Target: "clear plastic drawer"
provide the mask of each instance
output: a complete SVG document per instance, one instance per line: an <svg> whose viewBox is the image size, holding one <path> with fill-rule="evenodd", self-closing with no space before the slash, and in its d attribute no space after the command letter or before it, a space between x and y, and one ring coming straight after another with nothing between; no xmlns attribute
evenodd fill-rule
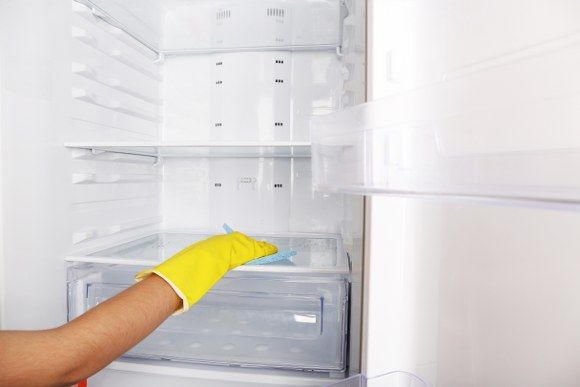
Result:
<svg viewBox="0 0 580 387"><path fill-rule="evenodd" d="M125 357L170 360L193 363L265 368L277 368L326 372L340 372L345 369L348 293L348 276L331 271L336 267L336 250L329 249L326 253L320 252L319 259L299 254L295 257L297 264L302 264L302 271L296 272L293 262L281 262L256 271L233 270L187 313L171 317L150 336L127 353ZM68 269L69 320L74 318L125 289L134 282L133 274L147 266L100 262L75 262ZM308 273L308 266L324 266L324 262L334 262L326 273L323 269ZM296 247L306 245L293 238L288 238L287 242ZM151 238L159 242L159 238L173 240L166 234L157 234ZM138 241L130 246L140 245L140 255L150 258ZM320 242L317 247L310 244L309 250L323 250L324 243ZM117 256L126 251L126 247L116 247ZM110 255L115 248L103 249ZM175 244L165 243L170 246L177 248Z"/></svg>

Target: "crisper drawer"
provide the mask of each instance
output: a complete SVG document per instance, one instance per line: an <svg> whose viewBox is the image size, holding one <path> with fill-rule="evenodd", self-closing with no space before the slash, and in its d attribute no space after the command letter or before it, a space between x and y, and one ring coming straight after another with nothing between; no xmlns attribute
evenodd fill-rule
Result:
<svg viewBox="0 0 580 387"><path fill-rule="evenodd" d="M269 273L232 273L224 278L197 304L188 313L171 317L146 339L124 355L128 357L172 360L176 361L249 367L261 367L321 371L342 371L345 367L346 310L348 299L348 281L342 276L273 275ZM88 263L72 265L69 269L69 320L74 318L125 289L133 282L133 275L142 268Z"/></svg>

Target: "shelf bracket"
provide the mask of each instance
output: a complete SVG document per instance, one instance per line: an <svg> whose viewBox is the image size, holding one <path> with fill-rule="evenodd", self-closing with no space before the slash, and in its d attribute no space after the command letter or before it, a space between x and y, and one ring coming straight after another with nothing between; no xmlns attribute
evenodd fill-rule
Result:
<svg viewBox="0 0 580 387"><path fill-rule="evenodd" d="M90 9L93 16L98 19L105 20L106 20L106 15L97 8L94 6L90 7Z"/></svg>
<svg viewBox="0 0 580 387"><path fill-rule="evenodd" d="M97 156L102 154L107 152L106 151L93 148L90 149L92 155Z"/></svg>
<svg viewBox="0 0 580 387"><path fill-rule="evenodd" d="M165 53L161 52L157 52L157 56L154 60L153 63L155 64L159 64L164 62L165 60Z"/></svg>
<svg viewBox="0 0 580 387"><path fill-rule="evenodd" d="M153 167L157 167L163 164L163 157L159 156L155 156L155 162L153 163Z"/></svg>
<svg viewBox="0 0 580 387"><path fill-rule="evenodd" d="M342 45L340 45L336 47L336 55L339 57L343 57L343 52Z"/></svg>

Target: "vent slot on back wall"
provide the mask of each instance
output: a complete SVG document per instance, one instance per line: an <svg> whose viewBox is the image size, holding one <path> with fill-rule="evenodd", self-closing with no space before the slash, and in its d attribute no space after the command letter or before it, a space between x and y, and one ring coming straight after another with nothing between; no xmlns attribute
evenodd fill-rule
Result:
<svg viewBox="0 0 580 387"><path fill-rule="evenodd" d="M278 8L268 8L266 11L268 16L272 17L283 18L285 17L285 13L284 9Z"/></svg>
<svg viewBox="0 0 580 387"><path fill-rule="evenodd" d="M220 24L227 20L231 18L231 10L220 10L216 12L216 21Z"/></svg>

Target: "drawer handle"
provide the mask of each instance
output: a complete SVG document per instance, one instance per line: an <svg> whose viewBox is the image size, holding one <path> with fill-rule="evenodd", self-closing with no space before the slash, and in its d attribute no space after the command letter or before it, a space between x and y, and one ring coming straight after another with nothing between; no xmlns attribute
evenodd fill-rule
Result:
<svg viewBox="0 0 580 387"><path fill-rule="evenodd" d="M312 314L294 314L294 321L299 323L316 324L317 322L317 316Z"/></svg>

